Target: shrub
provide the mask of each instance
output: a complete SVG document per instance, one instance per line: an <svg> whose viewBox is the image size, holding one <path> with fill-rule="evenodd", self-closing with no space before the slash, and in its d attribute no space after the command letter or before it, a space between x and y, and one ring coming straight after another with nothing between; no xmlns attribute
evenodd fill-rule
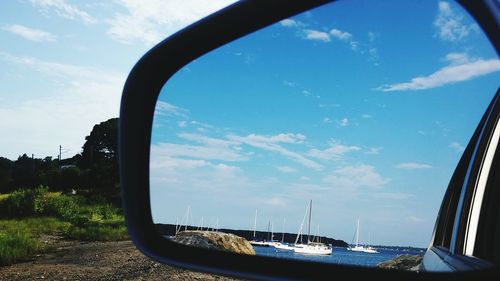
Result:
<svg viewBox="0 0 500 281"><path fill-rule="evenodd" d="M49 197L46 202L45 209L43 214L47 216L53 216L60 219L71 222L76 219L79 213L79 201L78 197L62 195L58 196Z"/></svg>
<svg viewBox="0 0 500 281"><path fill-rule="evenodd" d="M0 202L0 216L4 217L17 218L39 215L43 215L47 201L48 193L48 188L44 186L41 186L35 189L23 189L17 190L13 192L7 197Z"/></svg>

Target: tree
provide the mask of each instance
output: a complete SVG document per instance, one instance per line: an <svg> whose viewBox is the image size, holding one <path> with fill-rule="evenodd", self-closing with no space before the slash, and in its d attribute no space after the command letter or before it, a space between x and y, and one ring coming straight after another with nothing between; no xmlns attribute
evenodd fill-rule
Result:
<svg viewBox="0 0 500 281"><path fill-rule="evenodd" d="M79 164L83 168L89 168L96 164L99 165L105 163L112 163L116 164L117 142L117 138L118 118L112 118L94 126L89 136L86 136L81 159Z"/></svg>
<svg viewBox="0 0 500 281"><path fill-rule="evenodd" d="M5 193L11 191L12 187L11 182L12 184L12 170L13 162L10 160L6 158L2 157L0 157L0 193Z"/></svg>
<svg viewBox="0 0 500 281"><path fill-rule="evenodd" d="M88 185L93 189L113 203L120 204L119 187L119 179L117 157L117 142L118 118L113 118L100 123L94 126L90 134L85 139L86 141L83 147L83 151L78 163L78 167L82 169L82 174L86 175L88 180Z"/></svg>

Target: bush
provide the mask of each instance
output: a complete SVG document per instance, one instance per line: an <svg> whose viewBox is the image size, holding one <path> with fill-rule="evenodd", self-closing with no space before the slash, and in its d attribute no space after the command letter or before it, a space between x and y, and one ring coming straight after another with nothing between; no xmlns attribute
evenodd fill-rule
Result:
<svg viewBox="0 0 500 281"><path fill-rule="evenodd" d="M31 216L42 215L46 206L48 191L48 187L41 186L35 189L25 189L17 190L13 192L6 198L0 201L0 216L4 217L15 218L26 217Z"/></svg>
<svg viewBox="0 0 500 281"><path fill-rule="evenodd" d="M62 195L59 196L49 197L46 203L43 215L56 217L62 219L62 220L71 222L76 219L79 213L79 200L77 197Z"/></svg>

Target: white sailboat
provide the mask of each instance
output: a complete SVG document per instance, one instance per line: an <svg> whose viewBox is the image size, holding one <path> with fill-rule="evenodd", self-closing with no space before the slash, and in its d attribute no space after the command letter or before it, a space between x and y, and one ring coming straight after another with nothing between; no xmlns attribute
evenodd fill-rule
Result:
<svg viewBox="0 0 500 281"><path fill-rule="evenodd" d="M275 241L274 241L272 246L274 247L278 250L293 251L294 247L290 245L289 244L284 242L284 233L285 221L285 217L283 220L282 234L282 238L281 242Z"/></svg>
<svg viewBox="0 0 500 281"><path fill-rule="evenodd" d="M355 241L356 239L354 246L351 246L347 248L347 250L352 251L358 252L373 253L377 253L379 252L375 249L369 246L364 246L359 244L359 218L357 221L357 224L355 236Z"/></svg>
<svg viewBox="0 0 500 281"><path fill-rule="evenodd" d="M265 241L260 241L256 239L256 230L257 218L257 214L258 212L256 208L254 222L253 239L252 241L249 241L250 244L254 246L265 246L263 247L269 246L267 242Z"/></svg>
<svg viewBox="0 0 500 281"><path fill-rule="evenodd" d="M310 227L312 212L312 200L311 200L307 209L299 231L293 249L295 253L310 255L330 255L332 252L332 248L326 244L318 242L314 242L310 240ZM306 214L309 213L308 233L307 240L307 244L298 243L299 238L302 234L302 230ZM319 233L318 236L319 238Z"/></svg>

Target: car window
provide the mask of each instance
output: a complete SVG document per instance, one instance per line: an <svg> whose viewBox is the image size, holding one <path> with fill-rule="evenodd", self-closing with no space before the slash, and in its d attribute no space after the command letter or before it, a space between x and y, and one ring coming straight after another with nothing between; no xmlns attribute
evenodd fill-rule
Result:
<svg viewBox="0 0 500 281"><path fill-rule="evenodd" d="M338 1L287 19L230 43L199 58L185 66L164 85L156 105L151 146L150 171L152 215L160 233L171 240L187 231L230 232L253 242L280 242L290 245L301 245L315 242L334 249L327 255L309 256L272 247L253 247L257 255L303 259L313 261L372 266L406 252L420 256L430 243L436 217L447 187L452 186L441 209L434 244L450 249L455 215L471 153L462 156L484 112L497 90L500 66L496 53L474 20L457 3L446 1ZM357 258L352 255L362 247L363 257Z"/></svg>

